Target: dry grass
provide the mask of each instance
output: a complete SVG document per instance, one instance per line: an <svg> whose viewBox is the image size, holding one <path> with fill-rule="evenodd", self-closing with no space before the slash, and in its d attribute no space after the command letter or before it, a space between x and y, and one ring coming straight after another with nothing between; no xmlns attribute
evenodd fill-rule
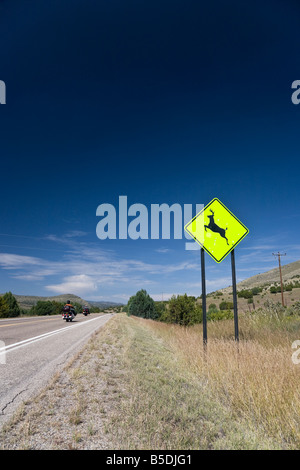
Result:
<svg viewBox="0 0 300 470"><path fill-rule="evenodd" d="M207 382L211 395L231 410L233 418L243 420L258 429L262 429L266 436L275 439L281 448L298 449L300 444L300 395L299 390L300 366L295 365L291 360L292 352L291 346L294 339L300 338L299 331L299 321L295 320L288 322L283 318L271 319L267 316L247 317L241 318L240 327L241 339L238 348L236 342L232 339L233 327L233 321L209 322L208 329L209 340L206 355L204 355L201 343L202 330L199 326L187 329L175 326L169 326L152 322L151 328L161 335L174 351L179 354L189 369L196 376Z"/></svg>
<svg viewBox="0 0 300 470"><path fill-rule="evenodd" d="M253 421L249 422L247 417L233 413L233 405L222 389L222 381L218 381L213 375L218 367L217 363L208 367L208 363L204 361L199 328L184 328L136 318L118 317L122 340L122 364L128 378L126 396L120 402L117 410L113 415L107 431L115 435L114 445L121 449L268 449L281 448L281 441L266 435L262 427ZM233 343L223 344L229 367L228 371L224 362L224 372L229 380L234 375L234 370L238 363L230 360L236 352ZM213 388L218 383L219 387L218 391Z"/></svg>

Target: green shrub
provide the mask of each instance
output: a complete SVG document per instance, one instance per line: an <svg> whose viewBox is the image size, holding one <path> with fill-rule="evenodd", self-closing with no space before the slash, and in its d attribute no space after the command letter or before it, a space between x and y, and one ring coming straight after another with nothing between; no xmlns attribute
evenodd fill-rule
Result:
<svg viewBox="0 0 300 470"><path fill-rule="evenodd" d="M209 320L214 321L216 321L228 319L233 319L234 316L232 311L230 310L222 310L224 311L213 312L210 314L209 319Z"/></svg>
<svg viewBox="0 0 300 470"><path fill-rule="evenodd" d="M245 290L238 291L237 295L238 295L239 298L246 298L244 299L252 298L253 296L252 290L248 290L244 289Z"/></svg>
<svg viewBox="0 0 300 470"><path fill-rule="evenodd" d="M233 303L234 302L224 301L219 304L219 309L222 310L229 310L234 308Z"/></svg>
<svg viewBox="0 0 300 470"><path fill-rule="evenodd" d="M53 301L37 301L36 305L31 308L29 312L30 315L39 315L37 316L49 315L60 314L62 311L64 304L59 302Z"/></svg>
<svg viewBox="0 0 300 470"><path fill-rule="evenodd" d="M189 326L198 323L202 323L202 307L196 304L193 299L184 294L185 295L173 296L169 302L168 307L162 315L161 320L170 323L174 323L179 324L185 326Z"/></svg>
<svg viewBox="0 0 300 470"><path fill-rule="evenodd" d="M166 310L166 302L160 301L162 302L159 301L155 302L155 305L156 319L161 319L164 314Z"/></svg>
<svg viewBox="0 0 300 470"><path fill-rule="evenodd" d="M155 308L155 304L154 301L145 290L141 290L137 292L135 296L130 297L127 306L127 315L132 315L144 318L148 318L155 319L157 318L157 312Z"/></svg>
<svg viewBox="0 0 300 470"><path fill-rule="evenodd" d="M259 287L255 287L251 289L252 295L257 295L262 292L263 289Z"/></svg>
<svg viewBox="0 0 300 470"><path fill-rule="evenodd" d="M2 298L7 303L9 310L7 317L15 317L19 316L21 312L18 304L16 299L11 292L8 292L4 294Z"/></svg>
<svg viewBox="0 0 300 470"><path fill-rule="evenodd" d="M9 315L9 306L8 304L3 297L0 297L0 318L7 318Z"/></svg>
<svg viewBox="0 0 300 470"><path fill-rule="evenodd" d="M213 303L209 305L208 312L209 313L217 312L218 310L217 306L215 306L217 305Z"/></svg>

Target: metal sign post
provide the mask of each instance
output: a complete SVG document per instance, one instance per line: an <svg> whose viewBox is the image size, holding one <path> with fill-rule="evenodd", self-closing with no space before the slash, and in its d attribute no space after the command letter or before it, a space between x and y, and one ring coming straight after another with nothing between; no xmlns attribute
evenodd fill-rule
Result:
<svg viewBox="0 0 300 470"><path fill-rule="evenodd" d="M207 325L206 304L206 290L205 269L205 252L203 248L201 248L201 268L202 288L202 304L203 324L203 342L204 348L206 348L207 342Z"/></svg>
<svg viewBox="0 0 300 470"><path fill-rule="evenodd" d="M233 295L234 315L234 321L235 341L239 341L238 317L237 297L236 280L235 259L234 249L231 252L231 256L232 276L232 281Z"/></svg>

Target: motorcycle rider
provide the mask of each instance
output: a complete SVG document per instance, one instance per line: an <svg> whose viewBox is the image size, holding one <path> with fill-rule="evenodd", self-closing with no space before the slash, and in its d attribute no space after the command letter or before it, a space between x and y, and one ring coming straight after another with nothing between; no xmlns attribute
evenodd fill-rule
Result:
<svg viewBox="0 0 300 470"><path fill-rule="evenodd" d="M67 300L67 302L64 307L65 310L66 307L70 307L67 309L71 312L69 313L73 313L74 316L76 316L76 312L74 307L71 303L70 300Z"/></svg>
<svg viewBox="0 0 300 470"><path fill-rule="evenodd" d="M90 314L90 310L88 306L84 306L83 311L83 313Z"/></svg>

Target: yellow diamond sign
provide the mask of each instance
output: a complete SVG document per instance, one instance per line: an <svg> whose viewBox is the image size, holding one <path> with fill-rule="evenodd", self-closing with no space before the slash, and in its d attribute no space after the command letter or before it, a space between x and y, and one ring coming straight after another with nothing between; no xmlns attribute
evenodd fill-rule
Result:
<svg viewBox="0 0 300 470"><path fill-rule="evenodd" d="M249 232L246 226L241 222L237 218L219 199L215 198L186 225L185 229L214 260L219 263L228 255Z"/></svg>

